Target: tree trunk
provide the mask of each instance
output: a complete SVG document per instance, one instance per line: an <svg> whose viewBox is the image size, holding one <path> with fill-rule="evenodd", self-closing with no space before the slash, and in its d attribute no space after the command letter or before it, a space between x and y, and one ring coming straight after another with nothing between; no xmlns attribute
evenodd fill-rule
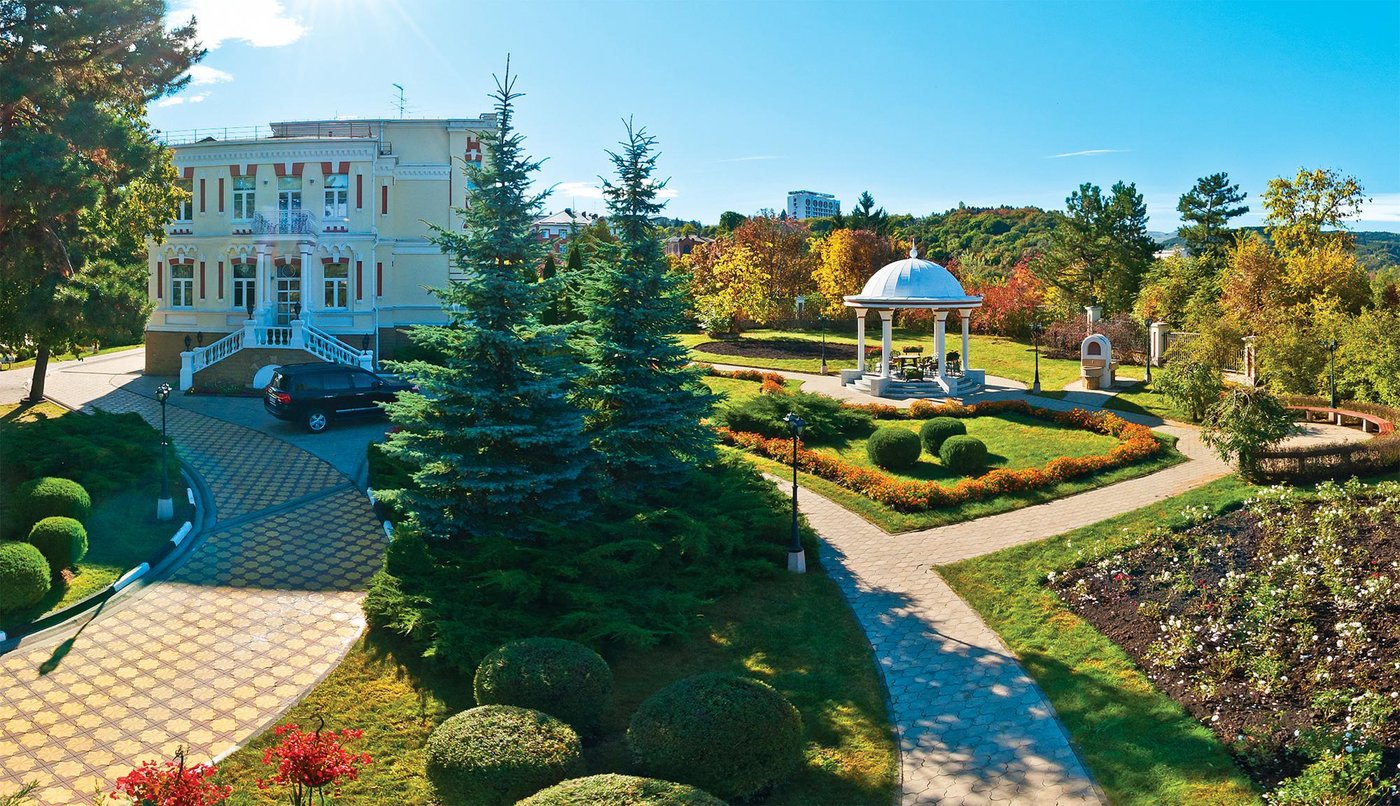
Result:
<svg viewBox="0 0 1400 806"><path fill-rule="evenodd" d="M44 397L46 374L50 353L49 347L40 344L36 353L33 377L31 383L31 389L26 401L30 403L37 403L42 401Z"/></svg>

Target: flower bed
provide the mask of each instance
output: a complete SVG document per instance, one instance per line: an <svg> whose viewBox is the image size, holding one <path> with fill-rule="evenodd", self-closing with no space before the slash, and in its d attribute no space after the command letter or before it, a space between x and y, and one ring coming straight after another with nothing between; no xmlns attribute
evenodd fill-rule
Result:
<svg viewBox="0 0 1400 806"><path fill-rule="evenodd" d="M1400 803L1400 796L1400 616L1400 483L1387 482L1371 487L1353 481L1344 486L1324 484L1315 495L1275 488L1248 502L1245 508L1178 533L1160 530L1135 547L1065 574L1050 574L1051 585L1073 609L1130 654L1156 684L1220 737L1243 767L1272 791L1272 801L1291 803Z"/></svg>
<svg viewBox="0 0 1400 806"><path fill-rule="evenodd" d="M882 404L846 404L851 408L867 412L878 419L924 419L936 416L971 417L1013 412L1114 437L1121 441L1106 454L1056 458L1042 467L1017 470L1000 469L947 486L933 482L905 480L880 471L851 464L832 454L800 447L796 455L799 469L836 483L901 512L918 512L954 506L970 501L1040 488L1132 463L1159 454L1164 447L1147 427L1131 423L1111 414L1074 409L1062 412L1032 406L1022 401L992 401L974 404L935 404L917 400L906 410ZM793 460L793 441L719 428L720 441L790 464Z"/></svg>

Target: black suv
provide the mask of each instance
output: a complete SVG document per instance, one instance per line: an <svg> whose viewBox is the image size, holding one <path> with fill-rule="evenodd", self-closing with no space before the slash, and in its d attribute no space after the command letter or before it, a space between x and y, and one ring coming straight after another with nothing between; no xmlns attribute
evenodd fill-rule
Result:
<svg viewBox="0 0 1400 806"><path fill-rule="evenodd" d="M280 366L274 372L272 380L265 390L264 408L279 419L302 423L311 433L319 433L325 430L331 420L338 417L381 412L379 403L393 400L399 392L416 389L412 385L391 377L381 377L361 368L340 364L312 362Z"/></svg>

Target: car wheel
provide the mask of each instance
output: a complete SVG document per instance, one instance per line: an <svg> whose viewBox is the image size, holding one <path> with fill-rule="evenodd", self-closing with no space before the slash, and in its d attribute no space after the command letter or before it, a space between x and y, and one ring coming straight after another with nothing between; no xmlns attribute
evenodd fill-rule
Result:
<svg viewBox="0 0 1400 806"><path fill-rule="evenodd" d="M313 433L320 433L324 431L328 424L328 417L323 411L317 410L312 410L306 414L305 423L307 430Z"/></svg>

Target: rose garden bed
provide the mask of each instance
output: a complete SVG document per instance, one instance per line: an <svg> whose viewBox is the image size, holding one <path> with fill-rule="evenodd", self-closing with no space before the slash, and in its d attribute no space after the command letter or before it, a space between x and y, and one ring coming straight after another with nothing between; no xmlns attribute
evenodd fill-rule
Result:
<svg viewBox="0 0 1400 806"><path fill-rule="evenodd" d="M1178 532L1159 529L1131 548L1067 573L1050 575L1052 586L1073 610L1124 649L1156 685L1217 735L1241 765L1280 802L1400 803L1400 603L1400 484L1389 482L1374 487L1323 485L1316 495L1274 489L1257 496L1242 509Z"/></svg>

